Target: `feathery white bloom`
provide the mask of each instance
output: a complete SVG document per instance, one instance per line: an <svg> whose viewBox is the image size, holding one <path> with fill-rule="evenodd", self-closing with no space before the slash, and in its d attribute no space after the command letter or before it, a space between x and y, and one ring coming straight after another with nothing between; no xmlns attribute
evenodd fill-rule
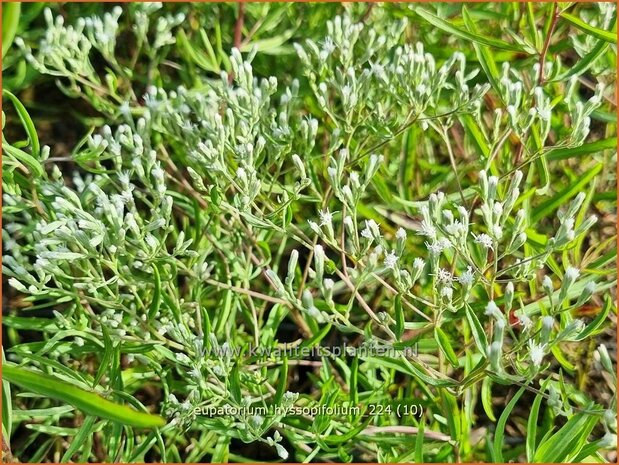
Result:
<svg viewBox="0 0 619 465"><path fill-rule="evenodd" d="M420 235L426 236L433 239L436 238L436 230L434 226L430 223L425 220L421 221L421 226L419 232Z"/></svg>
<svg viewBox="0 0 619 465"><path fill-rule="evenodd" d="M469 266L466 271L462 272L460 276L457 279L460 284L465 286L469 286L473 284L474 280L474 274L473 270L471 266Z"/></svg>
<svg viewBox="0 0 619 465"><path fill-rule="evenodd" d="M425 261L422 259L418 257L414 259L413 263L413 267L416 269L422 269L425 265Z"/></svg>
<svg viewBox="0 0 619 465"><path fill-rule="evenodd" d="M529 354L532 362L534 366L539 367L542 363L545 352L545 344L537 344L529 340Z"/></svg>
<svg viewBox="0 0 619 465"><path fill-rule="evenodd" d="M406 239L407 235L406 231L402 228L401 227L397 230L396 234L396 238L399 239Z"/></svg>
<svg viewBox="0 0 619 465"><path fill-rule="evenodd" d="M458 237L456 236L461 236L465 234L466 230L466 226L461 222L458 220L456 220L452 222L452 223L445 226L445 230L448 234Z"/></svg>
<svg viewBox="0 0 619 465"><path fill-rule="evenodd" d="M440 268L437 273L436 277L438 282L446 286L451 286L453 281L453 277L452 273L442 268Z"/></svg>
<svg viewBox="0 0 619 465"><path fill-rule="evenodd" d="M523 314L517 316L519 322L521 326L525 329L529 329L532 327L533 323L531 319L525 313L521 313Z"/></svg>
<svg viewBox="0 0 619 465"><path fill-rule="evenodd" d="M492 238L488 235L484 233L482 233L477 236L473 235L476 243L487 249L492 249L493 247L493 242Z"/></svg>
<svg viewBox="0 0 619 465"><path fill-rule="evenodd" d="M330 212L328 208L323 212L323 211L319 212L320 220L320 226L328 225L332 224L332 213Z"/></svg>
<svg viewBox="0 0 619 465"><path fill-rule="evenodd" d="M370 229L366 226L361 232L361 236L365 238L370 240L373 239L372 233Z"/></svg>
<svg viewBox="0 0 619 465"><path fill-rule="evenodd" d="M394 269L396 265L399 258L395 253L396 252L392 250L390 253L385 256L384 262L384 266L390 269Z"/></svg>
<svg viewBox="0 0 619 465"><path fill-rule="evenodd" d="M448 239L444 238L440 238L439 240L432 243L425 242L427 249L434 255L438 255L445 250L451 247L451 243Z"/></svg>

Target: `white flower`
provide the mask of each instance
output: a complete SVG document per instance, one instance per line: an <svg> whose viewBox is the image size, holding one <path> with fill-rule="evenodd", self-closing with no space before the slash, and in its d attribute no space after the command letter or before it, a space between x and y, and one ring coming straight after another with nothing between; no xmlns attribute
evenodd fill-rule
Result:
<svg viewBox="0 0 619 465"><path fill-rule="evenodd" d="M384 266L390 269L394 269L397 263L399 257L394 253L396 252L392 250L390 253L385 256L384 262Z"/></svg>
<svg viewBox="0 0 619 465"><path fill-rule="evenodd" d="M440 268L436 276L438 282L446 286L451 286L453 280L453 276L452 273L442 268Z"/></svg>
<svg viewBox="0 0 619 465"><path fill-rule="evenodd" d="M327 209L323 212L319 212L320 220L320 226L329 225L333 224L332 223L332 213L328 210L330 209Z"/></svg>
<svg viewBox="0 0 619 465"><path fill-rule="evenodd" d="M380 238L381 236L378 224L374 220L370 219L365 221L366 226L365 229L361 232L361 236L369 239Z"/></svg>
<svg viewBox="0 0 619 465"><path fill-rule="evenodd" d="M451 242L446 238L441 238L437 241L442 250L445 250L451 248L452 246Z"/></svg>
<svg viewBox="0 0 619 465"><path fill-rule="evenodd" d="M554 319L552 316L544 316L542 319L542 323L543 327L547 330L551 330L554 325L555 320Z"/></svg>
<svg viewBox="0 0 619 465"><path fill-rule="evenodd" d="M473 284L474 280L474 273L471 266L469 266L466 271L463 272L458 278L458 282L463 285L465 286L469 286Z"/></svg>
<svg viewBox="0 0 619 465"><path fill-rule="evenodd" d="M429 252L434 255L439 255L442 251L451 246L451 243L444 238L441 238L441 239L432 243L425 242L425 244Z"/></svg>
<svg viewBox="0 0 619 465"><path fill-rule="evenodd" d="M492 238L488 235L484 233L483 233L476 236L474 235L476 243L487 249L492 249L493 247L493 242Z"/></svg>
<svg viewBox="0 0 619 465"><path fill-rule="evenodd" d="M532 327L533 323L531 319L527 315L523 313L523 314L517 316L519 322L521 326L525 329L529 329Z"/></svg>
<svg viewBox="0 0 619 465"><path fill-rule="evenodd" d="M459 220L455 220L454 222L445 226L445 229L448 234L455 236L460 236L464 234L466 230L466 226L461 222Z"/></svg>
<svg viewBox="0 0 619 465"><path fill-rule="evenodd" d="M448 300L452 300L453 294L453 288L449 287L445 287L441 289L441 297L444 297Z"/></svg>
<svg viewBox="0 0 619 465"><path fill-rule="evenodd" d="M406 231L402 228L401 227L397 230L396 234L396 238L398 239L402 239L402 240L406 239L407 235Z"/></svg>
<svg viewBox="0 0 619 465"><path fill-rule="evenodd" d="M498 320L502 319L503 316L499 308L494 301L489 301L485 309L485 315L490 316Z"/></svg>
<svg viewBox="0 0 619 465"><path fill-rule="evenodd" d="M503 203L499 202L495 202L493 206L493 210L495 214L495 215L500 216L503 212Z"/></svg>
<svg viewBox="0 0 619 465"><path fill-rule="evenodd" d="M529 354L532 362L534 366L539 367L543 361L545 346L544 344L537 344L529 340Z"/></svg>
<svg viewBox="0 0 619 465"><path fill-rule="evenodd" d="M418 257L414 259L413 263L413 267L416 269L423 269L423 268L425 265L425 261L421 258Z"/></svg>
<svg viewBox="0 0 619 465"><path fill-rule="evenodd" d="M568 267L565 272L565 279L567 279L572 282L576 280L579 276L581 272L577 269L573 267Z"/></svg>
<svg viewBox="0 0 619 465"><path fill-rule="evenodd" d="M434 226L430 223L425 220L424 219L421 223L419 234L433 239L436 238L436 230Z"/></svg>

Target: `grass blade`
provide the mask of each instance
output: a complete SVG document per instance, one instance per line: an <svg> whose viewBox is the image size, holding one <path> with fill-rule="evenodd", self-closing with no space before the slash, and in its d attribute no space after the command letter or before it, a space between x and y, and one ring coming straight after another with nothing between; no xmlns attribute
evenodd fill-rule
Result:
<svg viewBox="0 0 619 465"><path fill-rule="evenodd" d="M3 364L3 378L11 383L38 394L68 403L88 414L131 426L148 428L165 426L166 422L161 416L139 412L123 405L117 404L106 399L95 393L84 390L46 374L25 369L12 364Z"/></svg>

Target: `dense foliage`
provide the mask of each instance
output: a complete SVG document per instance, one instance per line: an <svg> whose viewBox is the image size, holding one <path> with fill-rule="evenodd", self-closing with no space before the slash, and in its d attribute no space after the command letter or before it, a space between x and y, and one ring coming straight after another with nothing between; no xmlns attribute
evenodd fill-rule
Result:
<svg viewBox="0 0 619 465"><path fill-rule="evenodd" d="M613 3L361 4L70 4L5 4L3 18L3 351L3 450L22 462L54 461L191 462L207 461L548 462L616 460L616 58L616 9Z"/></svg>

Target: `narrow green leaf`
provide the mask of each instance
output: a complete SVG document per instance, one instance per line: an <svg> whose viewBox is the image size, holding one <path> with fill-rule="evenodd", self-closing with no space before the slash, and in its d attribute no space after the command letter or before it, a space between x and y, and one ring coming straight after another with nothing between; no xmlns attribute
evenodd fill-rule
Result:
<svg viewBox="0 0 619 465"><path fill-rule="evenodd" d="M488 344L486 334L480 322L475 313L469 305L466 305L465 311L467 320L472 331L473 337L478 349L482 355L486 355Z"/></svg>
<svg viewBox="0 0 619 465"><path fill-rule="evenodd" d="M547 156L548 160L561 160L569 158L582 156L600 152L604 150L616 150L617 146L617 137L611 137L606 139L584 144L577 147L569 148L554 149L548 152Z"/></svg>
<svg viewBox="0 0 619 465"><path fill-rule="evenodd" d="M500 463L504 462L502 451L502 447L504 442L503 438L504 438L505 427L511 413L517 402L524 392L526 387L521 387L507 405L500 417L494 434L493 451L494 456L492 461Z"/></svg>
<svg viewBox="0 0 619 465"><path fill-rule="evenodd" d="M540 392L535 398L532 405L527 424L526 451L527 457L527 461L531 462L535 453L536 446L537 424L539 413L539 409L544 395Z"/></svg>
<svg viewBox="0 0 619 465"><path fill-rule="evenodd" d="M3 378L11 383L38 394L62 401L74 406L87 414L128 425L142 428L160 427L166 424L165 420L160 416L136 411L124 405L117 404L106 399L95 393L84 390L60 380L53 376L19 367L13 364L5 363L2 368Z"/></svg>
<svg viewBox="0 0 619 465"><path fill-rule="evenodd" d="M394 332L397 339L400 340L402 335L404 331L404 325L405 321L403 309L401 301L401 296L397 295L394 302L395 308L395 317L396 323L395 332Z"/></svg>
<svg viewBox="0 0 619 465"><path fill-rule="evenodd" d="M500 79L500 74L490 50L487 46L474 42L472 44L475 50L476 54L481 66L485 73L491 85L496 92L501 96L499 83ZM462 12L464 23L468 30L472 33L477 33L477 29L474 21L471 17L464 3L462 7ZM489 148L485 151L483 151L484 155L489 156ZM472 116L468 115L467 116L472 120Z"/></svg>
<svg viewBox="0 0 619 465"><path fill-rule="evenodd" d="M414 455L415 463L424 463L423 456L423 444L424 440L425 420L422 418L419 424L417 436L415 442L415 448Z"/></svg>
<svg viewBox="0 0 619 465"><path fill-rule="evenodd" d="M581 412L571 417L563 427L553 435L540 444L533 458L533 462L550 463L557 463L564 462L578 454L584 446L589 435L598 421L598 417L587 413Z"/></svg>
<svg viewBox="0 0 619 465"><path fill-rule="evenodd" d="M510 51L526 52L522 47L508 43L504 41L483 36L479 34L475 34L461 29L455 26L449 22L437 16L422 8L418 7L414 9L417 14L434 26L459 38L497 48Z"/></svg>
<svg viewBox="0 0 619 465"><path fill-rule="evenodd" d="M40 146L38 136L33 122L24 106L17 97L7 90L3 89L2 94L10 99L13 104L23 126L30 141L32 157L38 158L40 153Z"/></svg>
<svg viewBox="0 0 619 465"><path fill-rule="evenodd" d="M359 403L358 395L358 377L359 359L356 355L352 362L350 370L349 395L351 403L354 407Z"/></svg>
<svg viewBox="0 0 619 465"><path fill-rule="evenodd" d="M10 437L12 432L12 403L11 390L9 382L3 376L2 383L2 425L6 435L2 437L6 438L7 442L10 441ZM2 365L4 366L6 362L4 349L2 346Z"/></svg>
<svg viewBox="0 0 619 465"><path fill-rule="evenodd" d="M159 311L160 306L161 302L161 281L159 271L157 265L153 263L152 267L153 269L154 287L154 291L153 296L149 310L148 315L149 320L153 320Z"/></svg>
<svg viewBox="0 0 619 465"><path fill-rule="evenodd" d="M211 463L227 463L229 454L229 446L231 439L229 436L221 435L218 440L214 452L212 456Z"/></svg>
<svg viewBox="0 0 619 465"><path fill-rule="evenodd" d="M240 381L239 368L236 364L231 371L229 379L229 387L231 395L234 401L240 404L242 396L241 385Z"/></svg>
<svg viewBox="0 0 619 465"><path fill-rule="evenodd" d="M274 397L274 404L280 406L283 395L286 390L287 386L288 372L288 358L284 356L282 363L281 370L278 377L278 384L275 396Z"/></svg>
<svg viewBox="0 0 619 465"><path fill-rule="evenodd" d="M481 395L482 405L485 412L488 417L491 421L496 421L492 406L492 395L491 391L492 383L492 379L488 377L484 377L482 382L481 391Z"/></svg>
<svg viewBox="0 0 619 465"><path fill-rule="evenodd" d="M550 187L550 175L547 162L546 156L547 155L543 154L535 161L535 165L538 171L539 175L539 182L541 187L535 190L538 195L545 195Z"/></svg>
<svg viewBox="0 0 619 465"><path fill-rule="evenodd" d="M102 331L104 347L104 352L98 367L97 372L93 380L92 387L96 387L108 368L112 360L114 352L114 345L108 330L106 326L102 326Z"/></svg>
<svg viewBox="0 0 619 465"><path fill-rule="evenodd" d="M611 297L608 295L606 295L604 305L602 309L593 321L587 325L584 329L576 338L577 341L581 341L589 337L594 334L599 327L605 322L610 312L613 303Z"/></svg>
<svg viewBox="0 0 619 465"><path fill-rule="evenodd" d="M459 364L459 362L456 354L452 347L451 343L448 337L439 327L435 327L435 338L441 350L445 355L452 366L457 367Z"/></svg>
<svg viewBox="0 0 619 465"><path fill-rule="evenodd" d="M2 57L4 58L12 44L16 34L19 23L21 8L21 3L17 2L7 2L3 3L2 14Z"/></svg>
<svg viewBox="0 0 619 465"><path fill-rule="evenodd" d="M573 15L566 12L561 13L561 17L569 22L574 26L589 35L605 41L612 44L616 44L617 42L616 34L612 32L606 31L590 25L586 23L579 18Z"/></svg>
<svg viewBox="0 0 619 465"><path fill-rule="evenodd" d="M61 461L63 463L70 461L74 454L80 450L86 442L89 437L92 433L95 425L96 417L91 415L85 418L77 434L72 439L70 444L62 458Z"/></svg>
<svg viewBox="0 0 619 465"><path fill-rule="evenodd" d="M42 165L36 158L29 154L16 147L10 145L6 142L3 142L2 145L3 155L7 156L7 158L12 157L20 163L24 165L33 175L37 177L41 177L44 175L44 171ZM3 160L3 165L8 162Z"/></svg>
<svg viewBox="0 0 619 465"><path fill-rule="evenodd" d="M532 223L536 223L542 218L548 217L551 213L577 194L582 191L585 185L601 171L603 167L603 163L598 163L585 174L559 192L554 196L533 210L531 218Z"/></svg>

